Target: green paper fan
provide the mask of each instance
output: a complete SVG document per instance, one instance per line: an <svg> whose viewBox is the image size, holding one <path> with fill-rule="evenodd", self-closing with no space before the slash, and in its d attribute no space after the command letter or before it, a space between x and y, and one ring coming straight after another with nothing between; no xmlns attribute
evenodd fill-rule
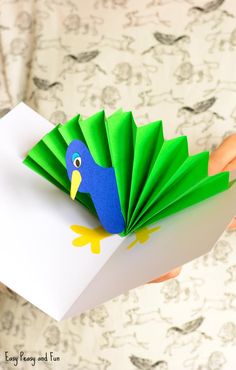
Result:
<svg viewBox="0 0 236 370"><path fill-rule="evenodd" d="M64 191L70 193L70 182L68 178L65 158L68 145L76 139L85 143L96 163L101 166L114 168L121 208L125 223L125 229L122 235L126 235L199 202L227 189L229 185L229 172L223 172L213 176L208 176L208 170L209 152L203 152L189 157L186 135L169 140L164 139L163 134L162 121L157 121L137 127L134 121L132 113L119 110L109 117L105 117L104 111L99 112L84 120L78 115L63 125L59 124L31 149L24 161L25 164ZM76 199L96 215L96 211L90 195L78 192Z"/></svg>

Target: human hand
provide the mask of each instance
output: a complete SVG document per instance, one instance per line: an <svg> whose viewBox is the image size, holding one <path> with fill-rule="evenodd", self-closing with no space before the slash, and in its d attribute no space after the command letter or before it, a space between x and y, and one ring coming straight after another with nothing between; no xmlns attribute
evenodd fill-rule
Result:
<svg viewBox="0 0 236 370"><path fill-rule="evenodd" d="M177 277L180 273L181 271L181 267L177 267L179 268L176 268L167 273L160 276L161 277L156 278L153 280L148 283L158 283L163 282L170 279Z"/></svg>
<svg viewBox="0 0 236 370"><path fill-rule="evenodd" d="M213 175L219 172L226 171L232 171L236 170L236 134L227 137L220 145L216 150L211 153L209 161L209 175ZM229 231L236 228L236 217L234 217L234 218L231 222L228 227Z"/></svg>
<svg viewBox="0 0 236 370"><path fill-rule="evenodd" d="M209 175L213 175L220 172L225 171L232 171L236 170L236 134L233 134L225 139L216 150L211 153L209 160L209 167L208 171ZM165 281L178 276L181 270L181 266L149 282L152 283L157 283ZM236 216L231 222L227 228L231 230L236 228Z"/></svg>

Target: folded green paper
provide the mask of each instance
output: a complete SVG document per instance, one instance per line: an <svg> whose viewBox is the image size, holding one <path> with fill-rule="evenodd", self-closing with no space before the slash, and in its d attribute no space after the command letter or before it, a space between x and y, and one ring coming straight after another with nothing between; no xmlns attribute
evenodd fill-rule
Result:
<svg viewBox="0 0 236 370"><path fill-rule="evenodd" d="M114 183L110 181L112 177L112 172L105 169L113 169L115 182L117 187L119 203L124 222L124 226L119 233L124 236L156 222L163 218L206 199L229 188L229 172L223 172L213 176L208 176L208 170L209 152L203 152L189 157L186 135L169 140L164 140L162 122L157 121L137 127L131 112L124 112L120 110L107 118L103 110L84 120L78 115L63 125L59 124L36 144L29 152L24 161L25 164L64 191L69 193L72 186L72 179L69 174L69 166L77 163L79 167L78 157L82 162L82 166L77 170L81 172L81 186L77 190L75 199L84 205L93 213L98 216L104 228L110 232L110 230L103 221L113 217L113 224L117 217L115 213L119 207L115 201ZM70 151L71 161L68 157L68 150L73 143L78 145L82 142L86 147L95 163L96 170L89 166L80 153ZM89 186L91 181L91 193L79 191L85 183ZM90 174L86 179L83 173ZM96 190L96 197L92 196Z"/></svg>

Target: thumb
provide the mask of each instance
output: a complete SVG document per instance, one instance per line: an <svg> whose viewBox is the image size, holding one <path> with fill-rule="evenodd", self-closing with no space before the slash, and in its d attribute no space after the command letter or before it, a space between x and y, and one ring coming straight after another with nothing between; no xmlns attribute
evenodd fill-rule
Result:
<svg viewBox="0 0 236 370"><path fill-rule="evenodd" d="M213 175L222 171L228 170L226 171L228 171L232 170L236 168L236 134L235 134L226 138L222 143L216 150L212 152L210 156L209 163L208 171L209 175Z"/></svg>

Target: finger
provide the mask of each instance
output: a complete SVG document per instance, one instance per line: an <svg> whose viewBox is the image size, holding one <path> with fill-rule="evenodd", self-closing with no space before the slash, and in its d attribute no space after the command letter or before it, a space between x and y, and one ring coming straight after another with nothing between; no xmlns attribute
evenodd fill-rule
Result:
<svg viewBox="0 0 236 370"><path fill-rule="evenodd" d="M235 216L228 226L228 230L232 230L236 229L236 218Z"/></svg>
<svg viewBox="0 0 236 370"><path fill-rule="evenodd" d="M177 267L179 268L174 269L171 271L155 279L154 279L148 283L158 283L177 277L180 273L182 268L181 267Z"/></svg>
<svg viewBox="0 0 236 370"><path fill-rule="evenodd" d="M228 164L232 162L232 166L236 156L236 134L235 134L226 138L222 143L215 151L211 153L209 161L209 165L208 169L209 175L211 175L215 174L224 170Z"/></svg>
<svg viewBox="0 0 236 370"><path fill-rule="evenodd" d="M236 168L236 158L233 159L233 160L224 167L223 171L234 171Z"/></svg>

